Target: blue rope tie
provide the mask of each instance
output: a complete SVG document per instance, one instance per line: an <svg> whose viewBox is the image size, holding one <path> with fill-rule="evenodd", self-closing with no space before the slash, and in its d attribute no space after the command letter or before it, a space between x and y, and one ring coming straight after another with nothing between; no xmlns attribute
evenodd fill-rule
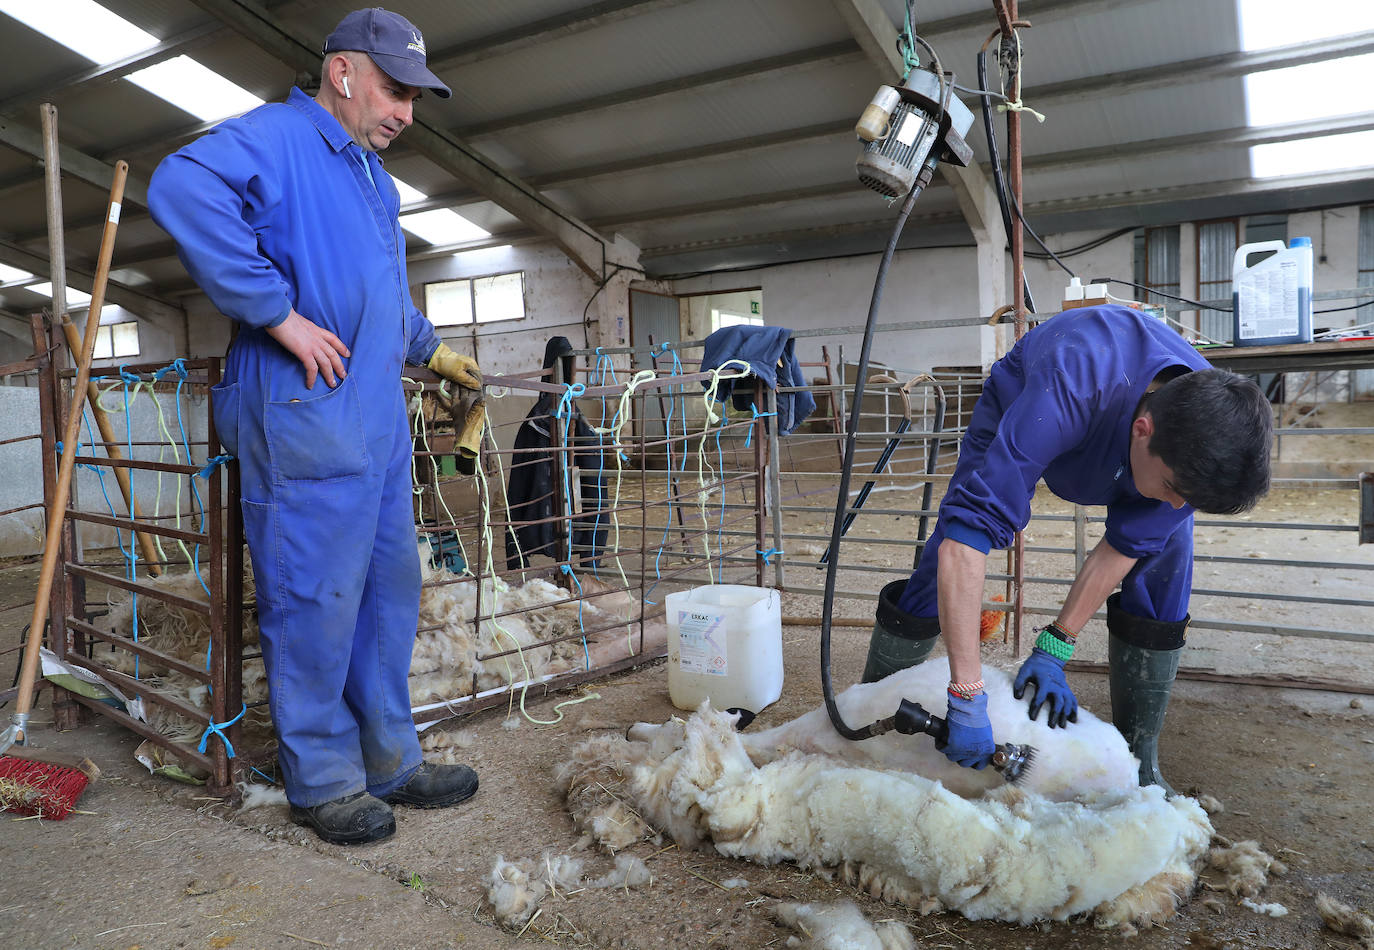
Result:
<svg viewBox="0 0 1374 950"><path fill-rule="evenodd" d="M225 454L209 459L205 467L195 475L208 480L210 476L217 467L234 459L234 455Z"/></svg>
<svg viewBox="0 0 1374 950"><path fill-rule="evenodd" d="M754 428L754 423L759 419L777 415L776 411L772 412L759 412L756 403L751 401L750 407L752 414L752 418L746 436L745 448L750 447Z"/></svg>
<svg viewBox="0 0 1374 950"><path fill-rule="evenodd" d="M578 618L579 628L582 634L582 643L584 647L584 654L587 670L591 669L590 660L582 614L583 602L583 593L582 586L575 573L569 564L560 564L561 572L571 577L575 584L579 595L578 606Z"/></svg>
<svg viewBox="0 0 1374 950"><path fill-rule="evenodd" d="M555 418L563 418L566 412L570 414L573 399L585 394L586 388L583 383L572 383L566 385L565 390L561 397L555 413Z"/></svg>
<svg viewBox="0 0 1374 950"><path fill-rule="evenodd" d="M756 550L756 553L761 556L765 565L769 565L774 557L783 555L785 553L780 549L774 548L770 548L766 550Z"/></svg>
<svg viewBox="0 0 1374 950"><path fill-rule="evenodd" d="M198 745L198 752L202 754L206 752L207 744L211 735L218 736L224 744L228 758L234 758L236 753L228 737L222 730L231 726L239 721L246 713L246 705L244 703L240 713L230 720L224 723L216 723L211 719Z"/></svg>

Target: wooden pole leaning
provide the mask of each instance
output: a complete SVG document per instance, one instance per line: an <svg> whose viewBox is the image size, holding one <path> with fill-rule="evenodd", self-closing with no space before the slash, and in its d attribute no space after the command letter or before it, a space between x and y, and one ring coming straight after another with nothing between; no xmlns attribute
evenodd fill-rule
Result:
<svg viewBox="0 0 1374 950"><path fill-rule="evenodd" d="M48 618L49 601L57 569L62 526L70 495L81 417L91 373L91 364L111 263L115 238L129 166L120 160L114 167L114 175L92 291L88 317L77 363L77 376L73 386L71 407L66 419L62 443L63 450L53 497L49 502L44 552L32 617L24 652L16 708L12 718L13 725L0 736L0 752L24 740L35 687L43 630Z"/></svg>
<svg viewBox="0 0 1374 950"><path fill-rule="evenodd" d="M60 181L60 152L58 147L57 110L51 103L42 103L41 111L46 187L47 221L52 269L53 310L60 323L74 361L78 358L82 345L80 333L70 318L65 297L65 268L64 225ZM108 416L99 403L98 387L92 381L87 388L87 397L108 457L121 461L125 456L116 441ZM142 520L142 511L131 490L129 472L124 467L115 467L113 471L132 521ZM145 532L135 532L150 576L159 576L163 570L154 540Z"/></svg>

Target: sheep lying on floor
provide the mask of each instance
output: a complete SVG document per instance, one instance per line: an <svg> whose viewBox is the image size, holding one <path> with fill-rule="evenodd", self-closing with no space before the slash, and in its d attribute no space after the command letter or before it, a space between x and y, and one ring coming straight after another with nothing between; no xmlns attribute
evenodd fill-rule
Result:
<svg viewBox="0 0 1374 950"><path fill-rule="evenodd" d="M1027 717L1027 701L1013 698L1008 675L997 669L985 667L989 716L997 743L1029 744L1037 749L1037 759L1017 783L1019 787L1057 801L1076 799L1091 793L1134 789L1138 781L1138 762L1115 727L1082 709L1077 722L1064 729L1049 729L1046 712L1033 722ZM857 743L844 738L833 728L823 706L767 732L746 734L742 740L751 760L760 765L795 750L838 757L853 765L907 772L942 782L946 788L963 797L977 796L1004 783L995 769L972 770L953 764L927 736L907 736L894 732ZM902 671L876 683L854 685L835 698L844 721L854 729L893 715L903 698L919 703L935 716L945 715L948 663L942 657Z"/></svg>
<svg viewBox="0 0 1374 950"><path fill-rule="evenodd" d="M1165 799L1160 788L1135 788L1135 767L1119 735L1084 710L1069 730L1049 730L1026 720L1025 705L1012 700L1007 676L987 671L994 731L999 741L1033 742L1038 748L1033 780L1020 787L1005 785L990 769L978 774L945 766L928 736L888 737L850 744L834 735L823 709L748 739L734 730L735 717L703 707L686 720L634 726L628 737L602 736L580 744L558 773L575 821L588 835L623 847L636 836L625 832L634 812L685 847L711 845L721 854L767 864L786 861L818 869L832 868L873 895L923 909L942 906L973 919L999 919L1022 923L1092 913L1100 927L1152 925L1169 919L1193 885L1213 830L1205 814L1191 798ZM892 714L899 694L942 714L948 670L944 661L933 661L870 686L852 688L839 698L851 726ZM943 782L947 778L970 797L962 797Z"/></svg>

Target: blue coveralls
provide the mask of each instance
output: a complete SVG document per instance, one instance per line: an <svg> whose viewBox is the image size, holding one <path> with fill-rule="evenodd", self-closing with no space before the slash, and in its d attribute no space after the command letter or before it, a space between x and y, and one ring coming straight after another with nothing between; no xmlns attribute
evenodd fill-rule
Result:
<svg viewBox="0 0 1374 950"><path fill-rule="evenodd" d="M1041 477L1056 496L1078 504L1107 506L1105 540L1122 555L1139 559L1122 582L1121 608L1135 616L1172 622L1185 618L1191 590L1193 509L1144 497L1135 489L1129 462L1129 434L1138 404L1154 377L1173 366L1194 370L1211 368L1192 346L1160 320L1121 306L1104 306L1063 312L1030 331L994 366L975 407L935 527L898 604L915 617L937 616L937 547L946 536L985 552L1010 546L1015 533L1029 523L1031 498Z"/></svg>
<svg viewBox="0 0 1374 950"><path fill-rule="evenodd" d="M421 761L406 684L417 625L420 582L409 469L411 449L401 377L403 362L424 363L438 346L437 333L412 302L408 286L397 189L375 153L360 151L334 117L296 88L285 103L269 104L223 124L161 162L148 188L152 216L176 241L182 262L216 307L241 325L211 400L218 435L240 462L244 527L253 565L262 645L287 797L306 808L366 789L379 797L401 786ZM345 377L332 391L322 379L307 390L303 365L264 331L285 319L291 308L339 337L350 350Z"/></svg>

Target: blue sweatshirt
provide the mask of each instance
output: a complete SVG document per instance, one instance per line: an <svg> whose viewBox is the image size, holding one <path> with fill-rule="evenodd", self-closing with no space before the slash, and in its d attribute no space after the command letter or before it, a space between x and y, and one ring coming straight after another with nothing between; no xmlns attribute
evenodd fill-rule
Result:
<svg viewBox="0 0 1374 950"><path fill-rule="evenodd" d="M1133 483L1129 462L1129 434L1137 406L1154 377L1171 366L1197 370L1210 367L1188 342L1163 322L1127 307L1107 306L1065 311L1030 331L992 369L964 441L974 449L985 447L981 462L955 476L939 510L947 536L984 551L1010 546L1015 532L1028 524L1032 493L1041 477L1054 494L1070 502L1107 507L1105 539L1120 553L1134 559L1160 552L1170 534L1194 512L1190 505L1175 510L1167 503L1141 496Z"/></svg>

